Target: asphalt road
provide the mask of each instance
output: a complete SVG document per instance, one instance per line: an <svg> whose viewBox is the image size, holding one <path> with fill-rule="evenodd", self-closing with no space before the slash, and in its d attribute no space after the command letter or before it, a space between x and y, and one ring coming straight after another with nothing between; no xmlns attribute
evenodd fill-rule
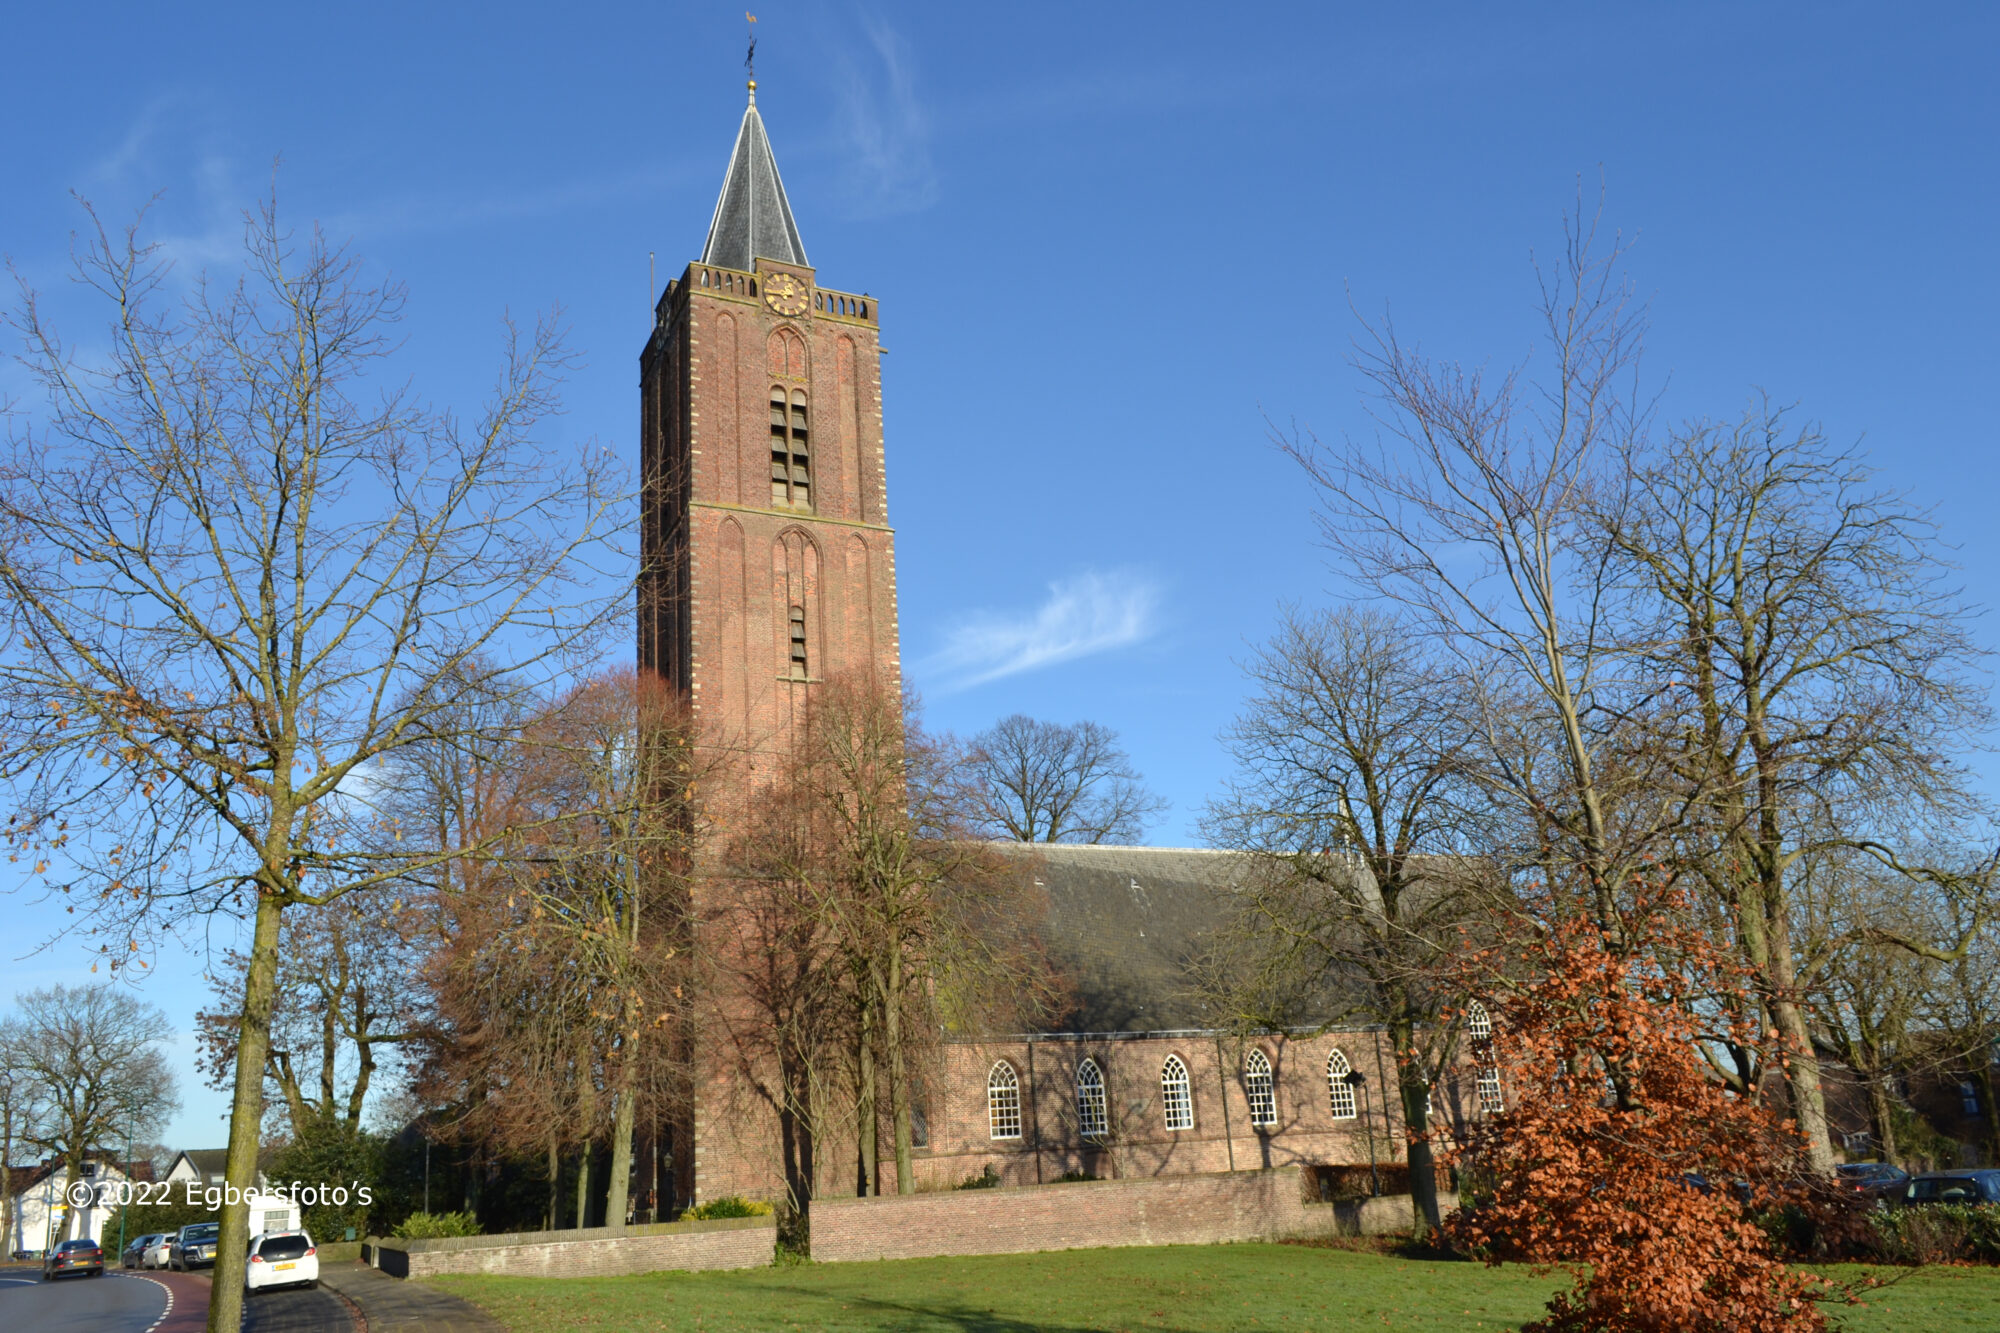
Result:
<svg viewBox="0 0 2000 1333"><path fill-rule="evenodd" d="M0 1328L49 1333L143 1333L164 1315L167 1305L166 1291L159 1285L108 1272L104 1277L66 1277L53 1282L41 1282L36 1267L0 1267Z"/></svg>
<svg viewBox="0 0 2000 1333"><path fill-rule="evenodd" d="M39 1266L0 1267L0 1329L16 1333L185 1333L205 1327L209 1282L206 1274L149 1273L150 1281L111 1269L103 1278L67 1277L49 1284L39 1280ZM328 1290L288 1289L258 1293L246 1301L243 1333L352 1333L354 1326L345 1306ZM164 1322L168 1285L176 1292L172 1317Z"/></svg>

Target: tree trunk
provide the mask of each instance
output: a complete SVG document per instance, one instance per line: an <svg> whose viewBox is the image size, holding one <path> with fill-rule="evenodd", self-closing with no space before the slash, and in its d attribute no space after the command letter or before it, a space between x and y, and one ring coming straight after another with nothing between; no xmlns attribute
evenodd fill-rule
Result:
<svg viewBox="0 0 2000 1333"><path fill-rule="evenodd" d="M480 1214L485 1174L485 1160L483 1149L474 1149L471 1157L461 1161L460 1167L465 1183L462 1196L464 1210L477 1218Z"/></svg>
<svg viewBox="0 0 2000 1333"><path fill-rule="evenodd" d="M553 1232L557 1226L560 1198L560 1161L558 1141L553 1137L549 1140L547 1152L547 1167L549 1190L546 1212L546 1229Z"/></svg>
<svg viewBox="0 0 2000 1333"><path fill-rule="evenodd" d="M783 1168L788 1192L787 1207L779 1222L779 1243L797 1254L810 1255L810 1211L815 1182L814 1136L806 1062L790 1050L780 1053L779 1122Z"/></svg>
<svg viewBox="0 0 2000 1333"><path fill-rule="evenodd" d="M1764 885L1765 923L1769 953L1767 1001L1773 1023L1789 1047L1785 1074L1799 1131L1806 1140L1808 1163L1813 1174L1832 1177L1835 1166L1820 1066L1806 1014L1798 999L1798 987L1790 941L1789 921L1785 913L1788 905L1780 870L1773 869Z"/></svg>
<svg viewBox="0 0 2000 1333"><path fill-rule="evenodd" d="M65 1155L65 1176L63 1189L57 1197L59 1201L65 1203L71 1197L70 1192L81 1173L75 1148ZM81 1211L72 1206L66 1206L61 1234L56 1237L57 1243L75 1238L73 1233Z"/></svg>
<svg viewBox="0 0 2000 1333"><path fill-rule="evenodd" d="M860 1042L857 1054L859 1081L857 1100L858 1197L871 1197L879 1194L879 1134L872 1006L863 1005Z"/></svg>
<svg viewBox="0 0 2000 1333"><path fill-rule="evenodd" d="M235 1064L235 1081L225 1173L227 1184L245 1191L255 1186L263 1107L263 1079L270 1042L270 1026L275 998L282 902L261 886L257 895L252 944L245 980L245 998ZM223 1206L207 1325L209 1333L238 1333L242 1322L249 1221L247 1198Z"/></svg>
<svg viewBox="0 0 2000 1333"><path fill-rule="evenodd" d="M905 1052L903 1048L900 1004L901 952L892 950L889 959L889 985L883 1018L885 1039L890 1062L890 1085L898 1195L915 1194L910 1093Z"/></svg>
<svg viewBox="0 0 2000 1333"><path fill-rule="evenodd" d="M1774 997L1771 1004L1772 1018L1782 1037L1792 1048L1787 1057L1786 1081L1799 1132L1806 1140L1808 1164L1814 1174L1831 1177L1834 1173L1835 1164L1820 1067L1803 1012L1796 1003L1788 999Z"/></svg>
<svg viewBox="0 0 2000 1333"><path fill-rule="evenodd" d="M622 1035L618 1086L615 1094L613 1135L609 1167L608 1193L605 1220L607 1225L617 1226L625 1224L629 1194L629 1182L632 1163L641 1016L636 1001L628 989L624 1013L625 1029Z"/></svg>
<svg viewBox="0 0 2000 1333"><path fill-rule="evenodd" d="M1871 1126L1877 1144L1879 1160L1898 1166L1903 1165L1899 1146L1895 1135L1892 1104L1886 1083L1886 1075L1878 1071L1866 1078Z"/></svg>
<svg viewBox="0 0 2000 1333"><path fill-rule="evenodd" d="M586 1224L591 1172L592 1146L587 1140L580 1149L574 1223L575 1229L583 1229Z"/></svg>
<svg viewBox="0 0 2000 1333"><path fill-rule="evenodd" d="M1983 1054L1986 1048L1982 1046L1980 1052L1975 1054L1976 1064L1973 1071L1980 1097L1982 1116L1987 1132L1986 1165L2000 1164L2000 1100L1996 1100L1996 1081L1991 1059Z"/></svg>
<svg viewBox="0 0 2000 1333"><path fill-rule="evenodd" d="M365 1097L371 1083L376 1062L372 1053L373 1043L368 1033L373 1021L366 1009L366 987L358 984L355 988L353 1029L358 1058L358 1066L354 1084L349 1096L346 1113L346 1123L350 1132L360 1129Z"/></svg>
<svg viewBox="0 0 2000 1333"><path fill-rule="evenodd" d="M11 1088L5 1105L0 1105L0 1258L7 1258L17 1246L14 1231L14 1200L11 1188L11 1170L7 1168L12 1158L14 1117Z"/></svg>
<svg viewBox="0 0 2000 1333"><path fill-rule="evenodd" d="M1391 1024L1391 1037L1400 1098L1405 1122L1406 1152L1415 1217L1419 1231L1437 1232L1441 1227L1441 1214L1436 1185L1435 1157L1427 1137L1428 1121L1426 1106L1429 1090L1414 1049L1412 1025L1405 1019Z"/></svg>

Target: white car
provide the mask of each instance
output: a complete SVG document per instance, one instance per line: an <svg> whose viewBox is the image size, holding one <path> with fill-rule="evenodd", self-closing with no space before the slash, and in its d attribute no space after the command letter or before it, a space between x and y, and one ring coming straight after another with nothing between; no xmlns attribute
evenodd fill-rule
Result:
<svg viewBox="0 0 2000 1333"><path fill-rule="evenodd" d="M139 1266L143 1269L163 1269L169 1266L171 1243L174 1236L167 1234L149 1236L139 1255Z"/></svg>
<svg viewBox="0 0 2000 1333"><path fill-rule="evenodd" d="M305 1231L261 1232L250 1239L245 1282L246 1292L252 1293L282 1286L300 1285L316 1287L320 1278L315 1244Z"/></svg>

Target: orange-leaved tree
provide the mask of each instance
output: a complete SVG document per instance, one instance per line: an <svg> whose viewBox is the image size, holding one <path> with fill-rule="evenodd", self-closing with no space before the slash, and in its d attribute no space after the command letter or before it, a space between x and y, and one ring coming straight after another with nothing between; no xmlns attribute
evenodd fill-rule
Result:
<svg viewBox="0 0 2000 1333"><path fill-rule="evenodd" d="M1495 1264L1512 1260L1568 1270L1576 1280L1550 1300L1548 1316L1528 1329L1629 1333L1765 1333L1825 1328L1818 1306L1832 1286L1783 1264L1753 1217L1756 1211L1796 1197L1803 1140L1773 1108L1728 1091L1705 1067L1698 1044L1718 1038L1759 1045L1759 1033L1725 1029L1748 1006L1727 1002L1746 985L1739 967L1685 921L1685 900L1676 891L1640 885L1618 937L1580 914L1529 922L1505 948L1474 953L1460 981L1481 997L1492 1022L1491 1035L1473 1043L1482 1076L1505 1089L1505 1109L1469 1122L1460 1131L1454 1160L1472 1175L1478 1197L1448 1227L1453 1240Z"/></svg>

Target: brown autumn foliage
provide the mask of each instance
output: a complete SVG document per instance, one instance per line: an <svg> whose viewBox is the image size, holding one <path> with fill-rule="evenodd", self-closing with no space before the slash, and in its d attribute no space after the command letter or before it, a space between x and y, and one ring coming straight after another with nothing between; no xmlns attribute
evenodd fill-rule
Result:
<svg viewBox="0 0 2000 1333"><path fill-rule="evenodd" d="M445 940L427 968L436 1020L419 1089L427 1099L452 1108L448 1126L455 1135L508 1153L545 1155L552 1184L549 1222L556 1223L553 1192L561 1157L607 1142L611 1151L607 1213L623 1222L636 1126L658 1122L683 1089L684 1055L675 1045L688 990L687 876L700 826L692 805L699 775L693 733L676 701L654 683L627 669L590 678L524 721L495 781L475 781L481 822L526 829L500 856L469 860L436 894Z"/></svg>
<svg viewBox="0 0 2000 1333"><path fill-rule="evenodd" d="M1505 1111L1466 1124L1453 1158L1477 1182L1479 1201L1449 1223L1450 1238L1495 1265L1512 1260L1569 1271L1576 1280L1550 1300L1548 1317L1526 1327L1546 1333L1774 1333L1824 1329L1819 1303L1834 1292L1830 1284L1785 1266L1753 1215L1760 1208L1807 1201L1797 1184L1804 1140L1774 1109L1730 1091L1705 1068L1697 1043L1722 1038L1764 1046L1756 1032L1718 1030L1749 1007L1729 1002L1748 987L1743 968L1684 920L1685 899L1675 891L1639 885L1621 937L1646 943L1629 949L1585 916L1569 915L1522 929L1504 948L1476 953L1461 974L1466 990L1482 995L1494 1029L1474 1050L1483 1068L1497 1069L1507 1094Z"/></svg>

